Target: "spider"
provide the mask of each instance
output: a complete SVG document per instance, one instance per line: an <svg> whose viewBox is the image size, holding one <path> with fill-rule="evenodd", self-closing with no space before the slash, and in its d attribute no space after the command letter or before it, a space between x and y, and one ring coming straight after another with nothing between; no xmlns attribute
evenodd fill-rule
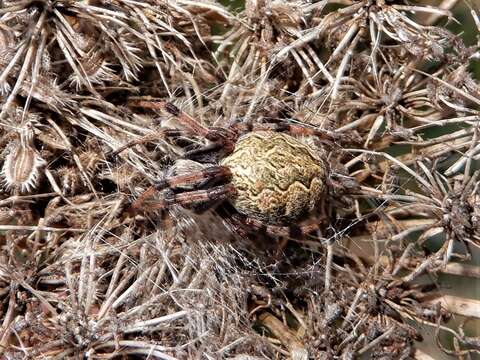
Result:
<svg viewBox="0 0 480 360"><path fill-rule="evenodd" d="M148 205L148 209L153 210L167 209L176 204L187 208L204 209L220 204L229 205L230 210L226 212L226 221L240 231L245 226L279 236L294 236L309 233L318 229L318 225L293 225L303 216L311 212L320 202L326 191L327 167L317 148L300 140L297 136L314 136L328 142L333 138L333 134L291 123L265 123L249 124L242 122L233 123L227 127L204 127L193 118L171 103L140 101L135 106L155 108L163 108L178 119L184 130L164 128L152 135L132 141L115 150L112 155L117 155L124 150L134 145L150 141L156 138L177 138L181 135L200 136L209 141L207 145L185 152L184 156L165 172L164 176L135 200L129 210L134 213L146 208L145 204L157 191L162 193L161 198Z"/></svg>

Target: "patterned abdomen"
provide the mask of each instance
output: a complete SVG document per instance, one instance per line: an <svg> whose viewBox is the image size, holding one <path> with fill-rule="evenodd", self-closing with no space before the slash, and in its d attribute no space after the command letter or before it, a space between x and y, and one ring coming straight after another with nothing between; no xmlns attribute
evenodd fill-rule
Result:
<svg viewBox="0 0 480 360"><path fill-rule="evenodd" d="M293 137L286 134L267 131L258 131L242 136L236 144L234 152L229 156L222 160L221 164L230 168L233 174L232 181L237 191L236 196L232 199L232 203L239 212L269 223L284 224L296 219L302 214L311 211L321 198L324 189L325 175L324 164L314 149Z"/></svg>

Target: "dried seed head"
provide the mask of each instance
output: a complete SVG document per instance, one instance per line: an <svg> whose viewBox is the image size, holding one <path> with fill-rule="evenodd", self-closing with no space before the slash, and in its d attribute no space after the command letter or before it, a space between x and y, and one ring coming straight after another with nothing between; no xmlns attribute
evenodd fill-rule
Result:
<svg viewBox="0 0 480 360"><path fill-rule="evenodd" d="M300 9L297 4L281 1L273 1L270 5L270 9L272 16L272 20L274 24L281 28L287 29L288 28L296 29L299 28L302 21L302 14Z"/></svg>
<svg viewBox="0 0 480 360"><path fill-rule="evenodd" d="M8 223L14 218L15 214L15 210L12 209L8 207L0 207L0 224L6 224Z"/></svg>
<svg viewBox="0 0 480 360"><path fill-rule="evenodd" d="M125 163L124 165L107 169L99 175L101 179L106 179L112 181L118 187L119 191L127 191L129 190L141 181L142 177L140 172L133 167Z"/></svg>
<svg viewBox="0 0 480 360"><path fill-rule="evenodd" d="M40 175L40 170L46 163L45 161L36 150L33 145L33 141L34 133L32 124L29 120L20 133L20 140L11 145L10 151L6 157L1 173L6 189L22 192L29 192L37 186Z"/></svg>
<svg viewBox="0 0 480 360"><path fill-rule="evenodd" d="M60 179L61 187L65 194L72 195L77 194L81 190L88 186L85 180L76 166L66 166L58 169L56 172ZM79 160L82 166L85 176L89 177L90 181L93 181L101 161L102 160L98 153L93 151L87 150L79 155Z"/></svg>
<svg viewBox="0 0 480 360"><path fill-rule="evenodd" d="M78 46L77 50L79 54L78 61L81 66L81 73L77 72L73 72L70 77L70 81L78 90L87 83L94 84L101 84L105 81L109 81L115 78L114 72L109 67L106 58L105 46L99 45L98 32L92 24L85 20L72 16L66 16L65 19L71 26L75 33L75 39Z"/></svg>
<svg viewBox="0 0 480 360"><path fill-rule="evenodd" d="M13 207L0 207L0 224L8 224L13 222L17 225L32 223L32 213L28 206L29 205L17 205Z"/></svg>
<svg viewBox="0 0 480 360"><path fill-rule="evenodd" d="M8 48L13 47L14 42L12 33L13 31L5 26L1 25L0 30L0 53L3 51L7 50Z"/></svg>
<svg viewBox="0 0 480 360"><path fill-rule="evenodd" d="M70 195L77 194L78 190L82 188L82 183L79 175L76 168L72 167L62 167L57 170L57 174L60 179L60 184L63 191L65 195Z"/></svg>
<svg viewBox="0 0 480 360"><path fill-rule="evenodd" d="M102 159L98 151L91 150L87 150L79 155L79 159L87 175L91 177L94 175L98 168Z"/></svg>
<svg viewBox="0 0 480 360"><path fill-rule="evenodd" d="M13 57L15 45L13 35L12 36L13 31L10 29L0 24L0 71L1 73L9 63ZM7 94L10 89L10 87L8 83L4 81L0 82L0 94Z"/></svg>
<svg viewBox="0 0 480 360"><path fill-rule="evenodd" d="M19 91L20 95L26 97L30 94L34 99L46 104L49 107L56 111L59 109L74 104L70 94L62 90L57 83L57 79L48 74L39 73L38 81L32 91L32 82L30 78L25 79Z"/></svg>
<svg viewBox="0 0 480 360"><path fill-rule="evenodd" d="M113 81L116 77L113 70L109 66L104 53L98 49L93 48L87 52L85 56L80 59L82 66L82 72L83 70L81 77L78 73L73 73L70 78L71 83L75 86L77 90L80 89L85 82L85 78L89 80L87 81L92 84L102 84L107 81Z"/></svg>

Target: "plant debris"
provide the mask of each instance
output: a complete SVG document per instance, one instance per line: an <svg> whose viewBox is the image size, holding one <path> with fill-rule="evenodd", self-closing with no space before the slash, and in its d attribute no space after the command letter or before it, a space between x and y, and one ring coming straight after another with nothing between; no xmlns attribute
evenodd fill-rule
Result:
<svg viewBox="0 0 480 360"><path fill-rule="evenodd" d="M441 277L446 274L479 281L478 257L480 245L480 85L472 70L480 57L480 8L467 0L464 6L476 27L471 44L445 26L458 21L451 10L460 1L446 1L438 6L404 1L370 0L289 1L247 0L239 10L214 1L50 0L0 0L0 159L2 187L0 191L0 358L11 359L151 358L162 359L349 359L365 357L379 359L435 358L421 342L429 332L438 350L461 359L480 352L478 333L468 332L468 324L479 322L479 300L446 293ZM211 145L202 134L186 130L164 103L172 103L188 115L193 127L223 129L233 125L247 129L286 123L311 130L311 134L326 134L323 138L297 132L302 141L319 150L328 170L326 189L311 215L292 225L311 231L272 235L251 223L253 231L238 228L228 220L231 207L169 207L160 211L130 211L133 204L164 177L196 171L200 165L183 159L187 152ZM152 194L150 202L160 201L164 193ZM218 159L203 158L203 163L215 163Z"/></svg>

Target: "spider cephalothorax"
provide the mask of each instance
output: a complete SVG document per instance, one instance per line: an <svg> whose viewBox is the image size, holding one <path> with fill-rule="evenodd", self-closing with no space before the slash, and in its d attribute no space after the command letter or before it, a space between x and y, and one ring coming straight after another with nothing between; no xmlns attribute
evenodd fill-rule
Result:
<svg viewBox="0 0 480 360"><path fill-rule="evenodd" d="M176 137L181 134L200 135L211 142L205 146L186 153L181 165L175 165L167 171L165 176L136 200L130 208L134 212L143 209L165 209L175 204L196 209L203 208L226 201L233 205L237 213L229 216L229 221L240 222L256 228L262 228L267 232L282 235L292 234L292 228L297 232L309 232L316 228L314 225L292 226L301 216L312 211L324 195L327 171L319 148L299 139L295 135L330 138L325 132L294 124L286 123L247 124L238 122L227 128L206 128L168 102L164 108L176 117L187 130L162 129L157 133L129 143L116 150L114 155L135 144L152 140L156 137ZM162 197L146 208L145 201L156 191L163 191ZM211 164L212 158L217 158L217 163ZM217 156L204 156L211 153L216 153ZM154 106L143 101L142 105Z"/></svg>

